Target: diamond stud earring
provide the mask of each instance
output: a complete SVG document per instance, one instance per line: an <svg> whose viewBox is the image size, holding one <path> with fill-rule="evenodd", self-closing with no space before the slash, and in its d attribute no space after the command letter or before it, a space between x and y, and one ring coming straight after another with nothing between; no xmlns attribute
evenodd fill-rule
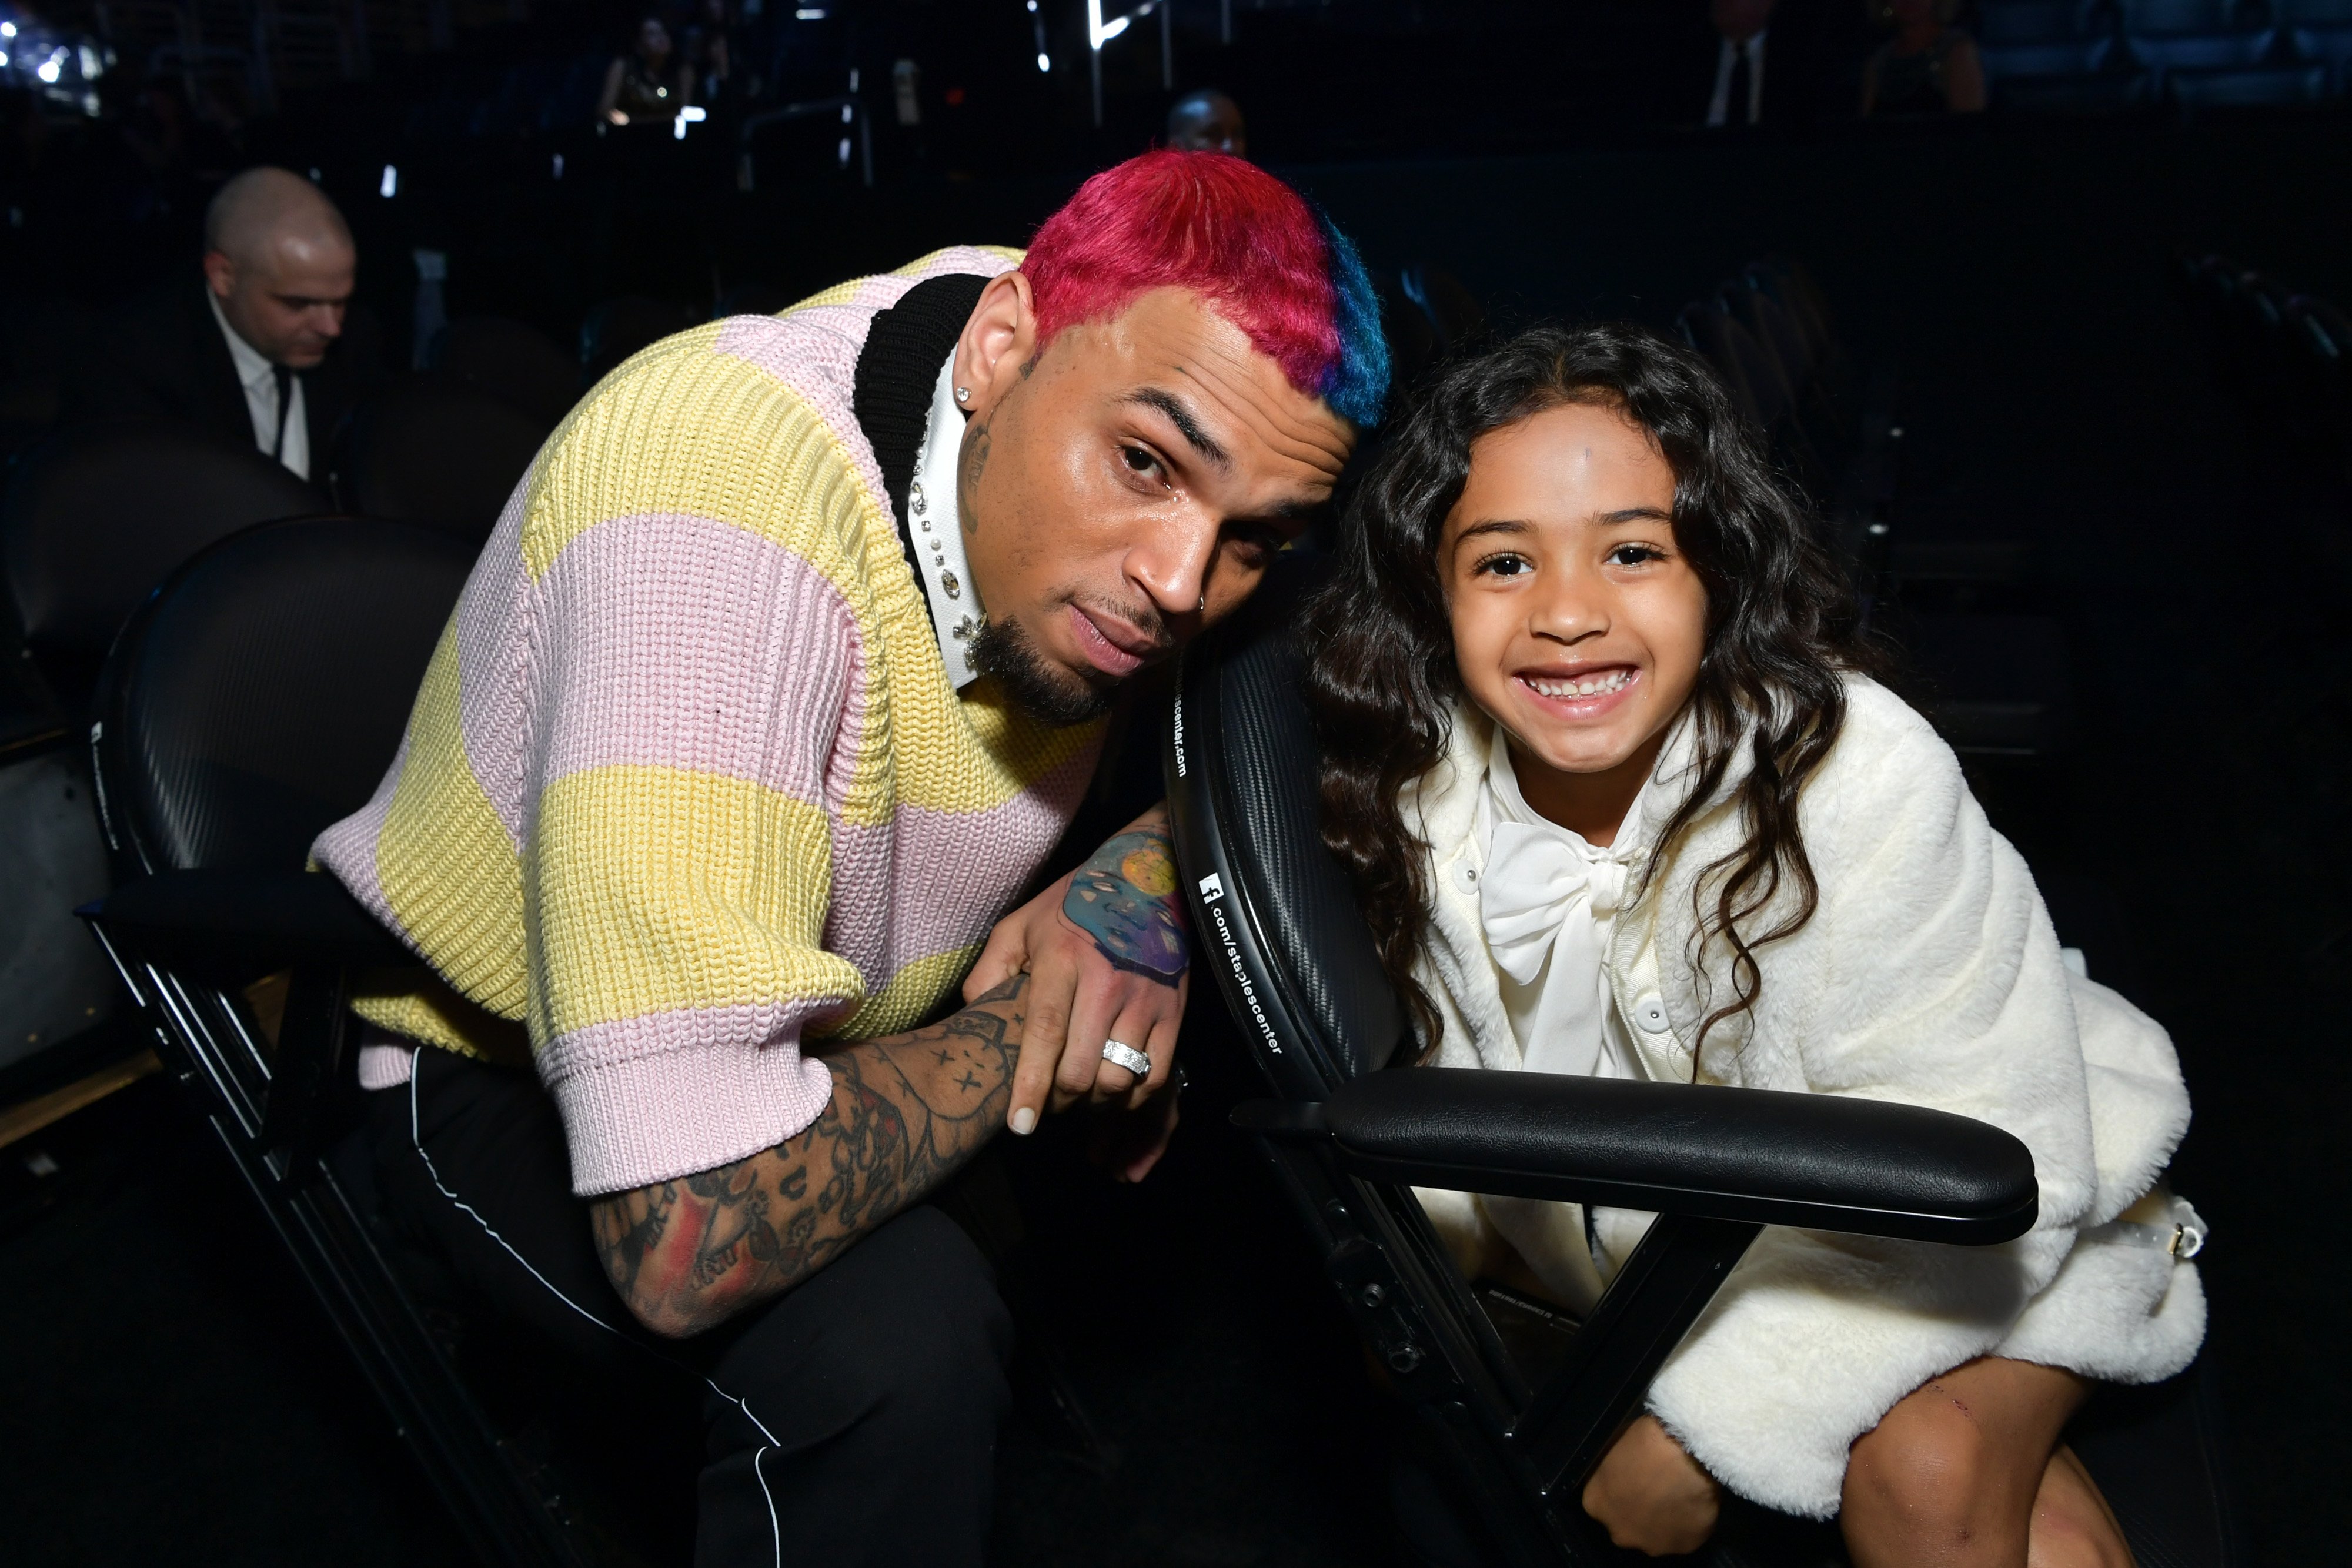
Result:
<svg viewBox="0 0 2352 1568"><path fill-rule="evenodd" d="M969 403L971 395L970 387L960 386L955 389L954 394L959 403Z"/></svg>

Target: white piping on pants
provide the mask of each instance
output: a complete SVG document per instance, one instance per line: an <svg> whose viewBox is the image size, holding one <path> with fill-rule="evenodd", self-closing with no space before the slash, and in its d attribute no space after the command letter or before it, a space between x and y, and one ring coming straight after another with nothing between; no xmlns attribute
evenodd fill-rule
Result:
<svg viewBox="0 0 2352 1568"><path fill-rule="evenodd" d="M552 1284L476 1210L444 1185L428 1153L424 1149L419 1130L417 1081L420 1074L423 1047L412 1048L411 1068L408 1080L412 1144L436 1190L450 1203L478 1223L483 1231L557 1299L591 1323L622 1340L625 1343L680 1371L688 1370L635 1340L579 1304ZM776 1565L781 1568L781 1531L772 1497L760 1465L764 1453L781 1446L742 1397L730 1394L707 1376L702 1379L714 1393L736 1406L768 1441L754 1452L753 1467L769 1511Z"/></svg>

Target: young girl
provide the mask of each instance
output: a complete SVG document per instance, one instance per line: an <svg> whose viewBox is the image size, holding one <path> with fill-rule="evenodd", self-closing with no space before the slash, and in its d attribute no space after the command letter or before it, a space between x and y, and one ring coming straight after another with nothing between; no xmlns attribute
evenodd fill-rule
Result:
<svg viewBox="0 0 2352 1568"><path fill-rule="evenodd" d="M1855 1563L2127 1564L2114 1518L2059 1434L2093 1379L2152 1382L2186 1367L2203 1336L2195 1214L2158 1184L2189 1117L2177 1061L2162 1030L2112 991L2071 975L2026 866L1970 798L1954 757L1919 716L1863 673L1838 577L1709 370L1684 350L1633 327L1538 329L1448 373L1404 425L1361 487L1339 566L1307 622L1328 841L1352 869L1386 963L1435 1062L1842 1093L1927 1105L2002 1125L2033 1151L2042 1201L2035 1228L2007 1246L1972 1249L1768 1228L1652 1386L1647 1406L1591 1478L1582 1501L1619 1543L1658 1554L1696 1550L1713 1530L1721 1487L1790 1514L1839 1518ZM1574 1309L1589 1307L1642 1236L1648 1215L1517 1199L1423 1195L1466 1269L1528 1280Z"/></svg>

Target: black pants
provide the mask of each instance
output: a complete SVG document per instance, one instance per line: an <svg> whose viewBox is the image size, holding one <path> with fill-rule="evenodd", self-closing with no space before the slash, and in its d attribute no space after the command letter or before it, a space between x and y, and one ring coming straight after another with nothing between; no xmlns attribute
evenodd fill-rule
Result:
<svg viewBox="0 0 2352 1568"><path fill-rule="evenodd" d="M423 1049L411 1084L370 1096L374 1166L386 1217L428 1248L483 1304L551 1341L585 1378L672 1380L697 1388L707 1441L698 1495L697 1568L799 1562L953 1568L982 1563L990 1507L996 1429L1010 1400L1005 1377L1012 1328L986 1261L961 1228L933 1207L916 1207L877 1228L803 1284L709 1334L672 1343L643 1332L614 1291L594 1251L584 1202L572 1195L563 1134L552 1103L533 1077Z"/></svg>

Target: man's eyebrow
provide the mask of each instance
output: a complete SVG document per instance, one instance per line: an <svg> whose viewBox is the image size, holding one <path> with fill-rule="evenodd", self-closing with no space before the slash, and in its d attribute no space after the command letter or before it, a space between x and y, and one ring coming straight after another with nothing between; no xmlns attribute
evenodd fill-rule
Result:
<svg viewBox="0 0 2352 1568"><path fill-rule="evenodd" d="M1203 457L1220 469L1228 469L1233 465L1230 455L1202 425L1197 417L1182 400L1163 389L1144 386L1127 392L1120 401L1153 409L1167 418L1189 444Z"/></svg>

